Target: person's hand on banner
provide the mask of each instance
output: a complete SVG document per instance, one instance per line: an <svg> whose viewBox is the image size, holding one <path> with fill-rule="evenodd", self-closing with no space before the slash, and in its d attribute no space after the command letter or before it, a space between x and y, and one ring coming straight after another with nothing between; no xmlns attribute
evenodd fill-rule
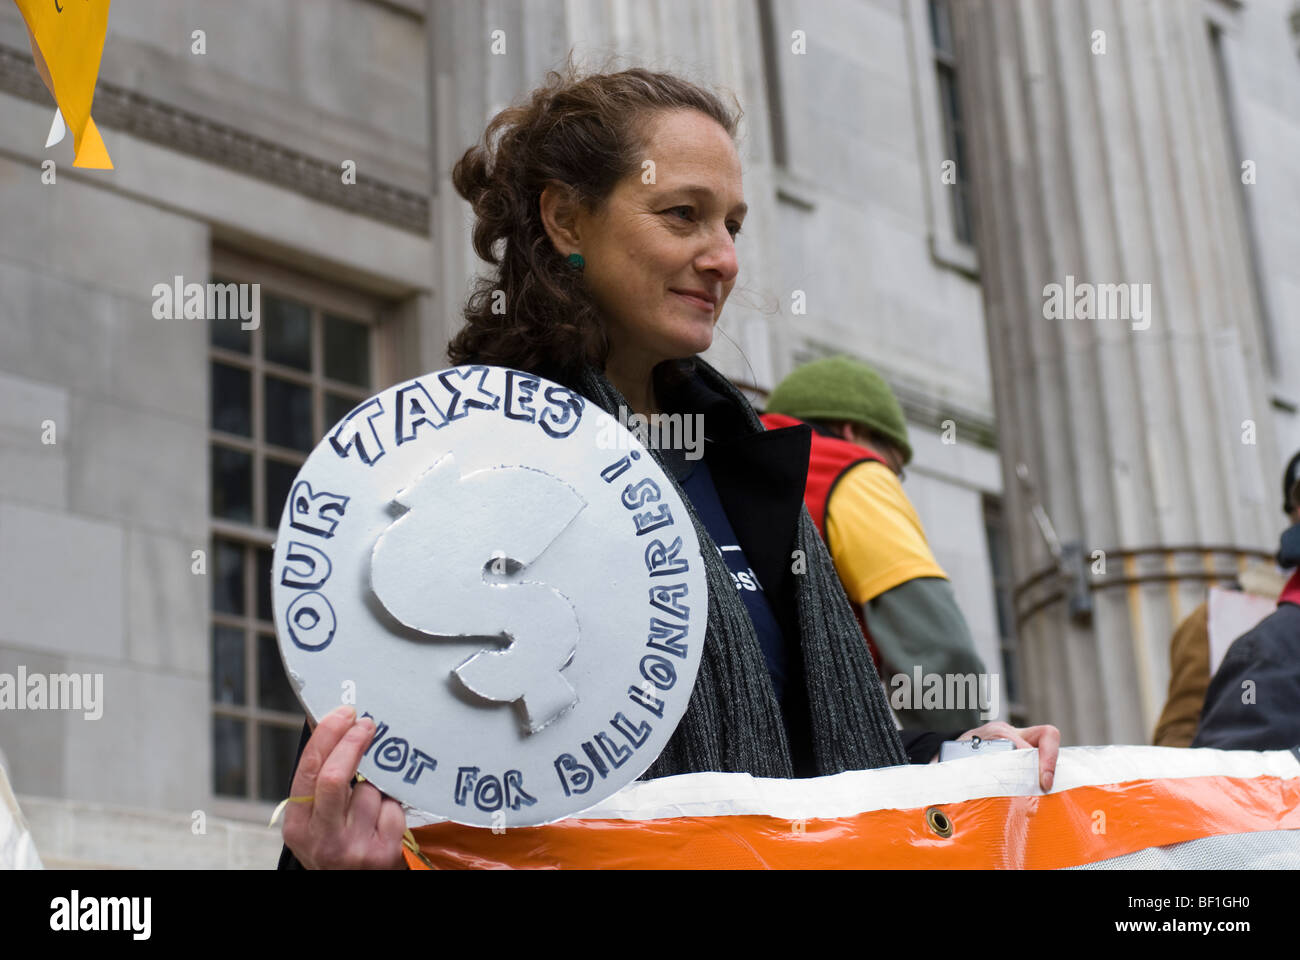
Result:
<svg viewBox="0 0 1300 960"><path fill-rule="evenodd" d="M998 738L1011 740L1017 749L1039 749L1039 784L1044 791L1051 791L1060 745L1060 731L1053 725L1041 725L1025 728L1016 728L1003 721L993 721L962 734L958 739L966 740L977 736L985 740ZM937 762L937 756L930 762Z"/></svg>

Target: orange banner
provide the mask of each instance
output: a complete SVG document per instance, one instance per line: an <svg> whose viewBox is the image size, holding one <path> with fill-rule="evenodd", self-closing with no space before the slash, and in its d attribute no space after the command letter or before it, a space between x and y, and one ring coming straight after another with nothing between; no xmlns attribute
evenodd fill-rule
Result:
<svg viewBox="0 0 1300 960"><path fill-rule="evenodd" d="M847 817L800 821L753 815L686 817L647 820L573 819L542 827L511 828L501 832L449 823L422 826L413 831L425 857L437 869L992 869L1007 868L1052 869L1082 865L1142 850L1217 835L1300 828L1300 778L1207 776L1084 786L1040 796L985 797L921 808L876 810ZM408 849L407 862L414 869L429 869Z"/></svg>

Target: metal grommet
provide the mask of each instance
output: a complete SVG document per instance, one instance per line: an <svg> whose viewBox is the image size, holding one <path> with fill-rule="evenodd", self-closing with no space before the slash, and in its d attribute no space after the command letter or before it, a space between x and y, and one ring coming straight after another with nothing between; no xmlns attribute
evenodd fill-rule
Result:
<svg viewBox="0 0 1300 960"><path fill-rule="evenodd" d="M941 838L948 838L952 836L953 830L953 823L939 807L931 807L926 809L925 814L927 824L932 831Z"/></svg>

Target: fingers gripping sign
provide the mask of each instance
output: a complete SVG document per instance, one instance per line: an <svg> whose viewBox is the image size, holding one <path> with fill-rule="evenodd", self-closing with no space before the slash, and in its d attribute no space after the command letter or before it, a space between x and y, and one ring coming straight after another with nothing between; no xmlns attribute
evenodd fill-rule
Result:
<svg viewBox="0 0 1300 960"><path fill-rule="evenodd" d="M1039 785L1044 792L1051 791L1060 745L1060 731L1052 725L1041 725L1025 728L1016 728L1003 721L993 721L962 734L959 739L964 740L976 737L984 739L1010 739L1017 749L1038 749ZM930 762L937 762L937 757Z"/></svg>
<svg viewBox="0 0 1300 960"><path fill-rule="evenodd" d="M344 705L321 719L304 749L291 790L291 797L304 799L289 804L284 816L284 842L304 866L313 869L403 868L402 838L406 828L404 812L399 802L386 797L369 782L351 786L362 756L375 733L375 723L368 718L358 719L353 708Z"/></svg>

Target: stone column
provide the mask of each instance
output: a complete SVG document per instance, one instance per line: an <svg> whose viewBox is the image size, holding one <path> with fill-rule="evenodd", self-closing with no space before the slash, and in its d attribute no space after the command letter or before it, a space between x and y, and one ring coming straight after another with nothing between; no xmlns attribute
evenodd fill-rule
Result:
<svg viewBox="0 0 1300 960"><path fill-rule="evenodd" d="M1210 572L1235 567L1252 551L1273 550L1280 522L1272 496L1273 442L1257 311L1239 215L1239 159L1231 156L1203 7L1199 4L1132 0L959 0L953 3L962 95L977 206L977 238L1016 578L1024 679L1032 719L1056 723L1071 743L1148 742L1168 689L1168 640L1178 621L1203 599ZM1032 510L1039 500L1062 541L1082 548L1092 620L1070 617L1064 580L1048 572L1056 563ZM1085 283L1108 302L1105 284L1139 284L1145 316L1101 316L1087 313ZM1060 284L1063 301L1074 284L1075 312L1058 318L1049 308L1050 284ZM1023 463L1029 484L1016 478Z"/></svg>

